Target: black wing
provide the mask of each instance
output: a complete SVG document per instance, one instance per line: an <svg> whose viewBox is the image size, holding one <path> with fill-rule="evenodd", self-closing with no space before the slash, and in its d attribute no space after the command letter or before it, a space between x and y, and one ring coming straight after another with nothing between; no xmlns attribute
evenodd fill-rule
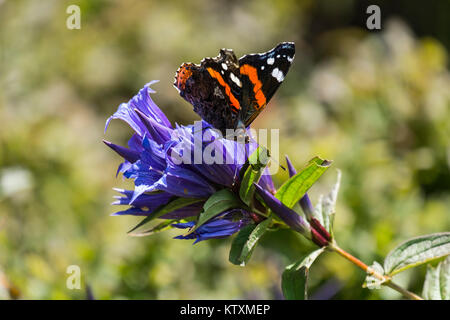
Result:
<svg viewBox="0 0 450 320"><path fill-rule="evenodd" d="M295 46L293 42L284 42L279 44L271 50L264 53L245 55L239 59L240 70L242 86L243 86L241 100L241 118L247 127L265 107L272 97L283 81L293 61L295 54Z"/></svg>

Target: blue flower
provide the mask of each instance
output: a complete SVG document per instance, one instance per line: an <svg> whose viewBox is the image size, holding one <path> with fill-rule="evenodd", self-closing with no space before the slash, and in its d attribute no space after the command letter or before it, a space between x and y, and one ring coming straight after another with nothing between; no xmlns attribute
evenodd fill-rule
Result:
<svg viewBox="0 0 450 320"><path fill-rule="evenodd" d="M272 194L261 187L255 184L255 190L261 197L267 205L284 223L294 230L300 233L309 239L311 239L311 229L309 224L298 214L293 210L286 206Z"/></svg>
<svg viewBox="0 0 450 320"><path fill-rule="evenodd" d="M202 225L197 229L193 232L187 235L180 235L174 238L179 239L196 239L194 244L200 241L207 240L213 238L224 238L229 236L235 233L252 221L251 220L247 213L241 209L234 209L223 213L214 219L209 221ZM195 227L195 221L190 222L173 224L174 227L182 229ZM237 220L233 220L233 215L239 214L242 218Z"/></svg>
<svg viewBox="0 0 450 320"><path fill-rule="evenodd" d="M134 190L115 189L122 194L112 204L132 206L126 210L120 211L113 215L128 215L147 216L176 197L197 198L201 201L161 216L162 219L183 219L196 216L201 212L204 202L214 193L223 188L233 188L238 182L239 171L243 166L248 155L258 147L256 143L243 144L222 138L219 132L203 121L199 125L173 126L161 110L150 97L150 93L156 93L149 87L156 81L152 81L144 86L129 102L120 104L117 111L106 121L105 132L113 118L125 121L135 132L128 142L128 147L120 146L104 140L104 143L125 159L119 166L117 173L122 173L125 178L134 180ZM185 237L180 235L177 239L196 238L196 242L212 238L223 238L234 233L251 221L250 214L244 210L235 210L220 214L200 227L194 232ZM261 187L274 193L273 183L270 176L264 176L259 183ZM191 228L194 222L173 224L178 228Z"/></svg>

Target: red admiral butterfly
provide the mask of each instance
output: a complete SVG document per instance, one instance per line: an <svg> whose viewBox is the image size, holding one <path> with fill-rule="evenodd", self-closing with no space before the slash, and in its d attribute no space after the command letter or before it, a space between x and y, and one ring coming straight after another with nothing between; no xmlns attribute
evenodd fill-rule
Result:
<svg viewBox="0 0 450 320"><path fill-rule="evenodd" d="M227 129L236 129L238 141L242 134L248 140L245 130L266 106L284 79L294 58L295 52L294 42L282 42L271 50L264 53L245 55L238 60L232 49L221 49L219 55L214 58L204 58L199 65L184 62L177 71L175 78L174 86L183 98L194 106L194 111L215 128L221 131L225 137Z"/></svg>

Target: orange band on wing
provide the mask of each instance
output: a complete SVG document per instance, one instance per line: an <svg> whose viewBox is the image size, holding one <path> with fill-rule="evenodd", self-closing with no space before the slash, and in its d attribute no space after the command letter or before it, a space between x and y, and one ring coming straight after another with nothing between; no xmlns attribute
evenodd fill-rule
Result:
<svg viewBox="0 0 450 320"><path fill-rule="evenodd" d="M265 105L266 103L266 98L264 94L261 89L262 89L262 84L258 77L257 70L253 67L247 64L245 64L240 67L240 72L242 75L246 75L248 76L250 81L253 85L253 89L258 106L257 109L259 109Z"/></svg>
<svg viewBox="0 0 450 320"><path fill-rule="evenodd" d="M230 86L226 83L220 73L209 67L207 70L211 76L212 77L218 80L219 84L225 88L225 92L226 94L229 98L233 108L237 111L241 108L239 102L234 96L231 91L231 90Z"/></svg>

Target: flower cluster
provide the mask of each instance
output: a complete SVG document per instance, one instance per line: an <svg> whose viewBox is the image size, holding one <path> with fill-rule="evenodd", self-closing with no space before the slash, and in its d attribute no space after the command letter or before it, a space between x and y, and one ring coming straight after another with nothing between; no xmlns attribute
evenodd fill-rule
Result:
<svg viewBox="0 0 450 320"><path fill-rule="evenodd" d="M245 179L244 174L254 169L246 162L258 146L254 141L244 144L223 138L218 132L203 120L200 127L193 125L173 127L169 120L153 101L149 95L155 92L150 88L151 82L146 85L127 103L122 103L117 110L106 122L105 131L112 119L120 119L126 122L135 132L128 142L128 148L105 141L103 142L125 159L120 165L116 174L122 173L125 178L134 179L135 190L114 189L121 194L113 204L131 206L127 209L117 212L113 215L126 215L145 216L144 223L149 219L157 218L165 220L161 225L182 229L189 229L187 234L176 236L177 239L195 239L194 243L207 239L228 237L250 224L254 226L267 219L272 211L280 218L279 223L283 223L308 238L321 247L327 245L332 238L312 214L314 210L306 194L298 201L305 214L306 219L286 205L275 196L276 190L266 166L258 167L260 171L254 181L245 181L247 185L241 186ZM205 213L208 201L225 189L231 199L232 205ZM291 177L297 173L287 157L288 166ZM199 216L203 213L209 217L200 223ZM208 159L202 158L206 154ZM258 197L254 197L254 191Z"/></svg>
<svg viewBox="0 0 450 320"><path fill-rule="evenodd" d="M121 194L113 204L132 206L126 210L117 212L113 215L126 215L147 216L176 197L198 198L200 201L175 210L158 218L179 220L198 216L206 200L217 191L224 188L232 188L239 183L238 174L245 162L247 155L257 147L255 143L243 144L217 137L217 132L204 121L202 132L196 132L195 126L173 126L149 95L155 92L149 87L156 81L152 81L144 86L129 102L120 104L117 111L106 121L105 132L112 119L122 119L135 131L128 143L128 148L105 141L103 142L125 159L117 169L125 178L134 179L135 189L131 190L115 189ZM201 240L226 237L238 231L252 220L248 211L234 209L222 213L200 227L194 232L186 236L179 236L176 238ZM221 152L221 159L227 159L226 163L207 163L194 161L195 150L200 148L202 152L208 149L213 153ZM267 190L274 190L270 175L264 175L258 185ZM178 228L189 228L194 225L194 221L172 224ZM196 134L203 135L200 145L195 141Z"/></svg>

